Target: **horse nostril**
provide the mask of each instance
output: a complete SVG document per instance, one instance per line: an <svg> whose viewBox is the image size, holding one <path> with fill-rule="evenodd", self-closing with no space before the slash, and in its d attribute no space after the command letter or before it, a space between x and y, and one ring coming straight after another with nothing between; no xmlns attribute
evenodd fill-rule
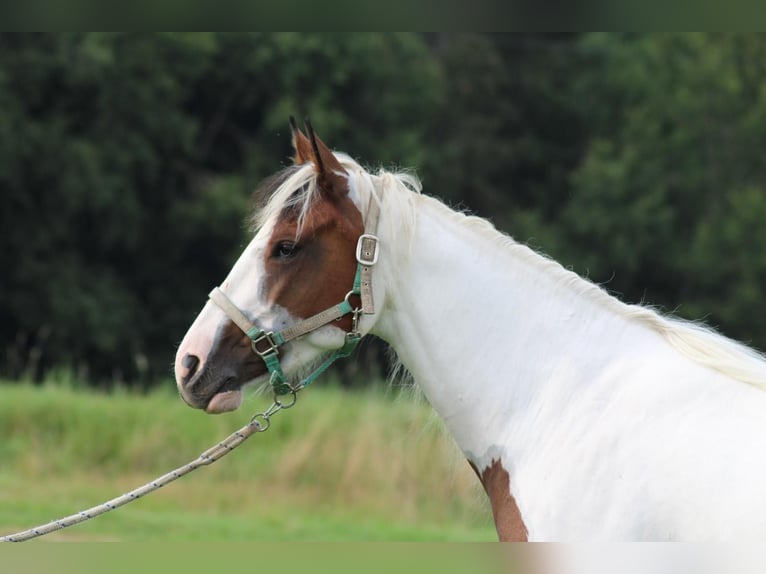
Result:
<svg viewBox="0 0 766 574"><path fill-rule="evenodd" d="M186 354L182 359L181 363L183 367L187 368L188 370L182 381L184 384L191 380L195 373L200 362L200 358L195 355L190 354Z"/></svg>

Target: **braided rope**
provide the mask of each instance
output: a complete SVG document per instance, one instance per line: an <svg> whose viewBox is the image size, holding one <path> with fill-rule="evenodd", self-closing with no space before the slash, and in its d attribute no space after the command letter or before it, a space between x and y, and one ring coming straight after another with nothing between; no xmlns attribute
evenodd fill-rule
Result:
<svg viewBox="0 0 766 574"><path fill-rule="evenodd" d="M270 424L270 417L277 411L292 405L285 405L276 402L270 409L263 413L254 416L248 424L244 426L216 445L204 451L197 459L161 476L150 482L129 492L104 503L63 518L20 532L0 537L0 542L21 542L42 536L50 533L88 520L132 502L199 468L213 463L232 451L253 434L267 430ZM263 422L259 423L259 417Z"/></svg>

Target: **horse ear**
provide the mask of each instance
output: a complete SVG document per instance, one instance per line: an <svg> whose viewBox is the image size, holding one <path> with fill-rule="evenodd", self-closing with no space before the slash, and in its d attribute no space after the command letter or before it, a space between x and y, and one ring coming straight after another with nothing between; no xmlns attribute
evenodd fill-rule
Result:
<svg viewBox="0 0 766 574"><path fill-rule="evenodd" d="M290 116L289 120L292 132L292 141L295 154L293 159L294 161L294 165L301 165L312 160L312 147L309 140L300 130L297 125L294 117Z"/></svg>
<svg viewBox="0 0 766 574"><path fill-rule="evenodd" d="M348 185L347 172L324 142L316 135L308 118L306 118L305 123L312 154L312 159L318 179L320 190L324 193L330 196L340 196L348 193Z"/></svg>

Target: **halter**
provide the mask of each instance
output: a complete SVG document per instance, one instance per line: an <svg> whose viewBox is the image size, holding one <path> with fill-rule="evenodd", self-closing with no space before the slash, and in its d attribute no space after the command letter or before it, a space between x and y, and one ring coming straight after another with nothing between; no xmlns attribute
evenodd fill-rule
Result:
<svg viewBox="0 0 766 574"><path fill-rule="evenodd" d="M379 216L379 207L374 197L371 197L365 225L365 232L359 237L356 248L357 267L352 288L340 303L280 331L276 332L263 330L255 325L231 300L219 287L215 287L208 296L250 339L253 351L262 358L270 374L270 381L275 395L283 395L293 392L310 384L320 376L337 359L349 356L354 350L362 337L359 331L359 315L364 314L371 314L375 313L372 289L372 268L377 263L379 252L378 248L379 240L375 234ZM348 314L352 314L352 329L346 334L343 346L335 350L313 371L295 387L289 384L280 364L279 355L279 348L291 341L316 330L343 317ZM350 301L351 296L358 296L361 301L361 307L354 307Z"/></svg>

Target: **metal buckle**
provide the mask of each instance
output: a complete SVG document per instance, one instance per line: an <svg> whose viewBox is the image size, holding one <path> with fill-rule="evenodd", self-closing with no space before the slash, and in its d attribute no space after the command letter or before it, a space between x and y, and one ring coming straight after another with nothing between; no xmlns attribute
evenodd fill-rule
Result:
<svg viewBox="0 0 766 574"><path fill-rule="evenodd" d="M379 254L378 245L379 240L377 236L370 234L363 234L359 237L356 249L356 258L359 263L366 266L372 266L377 263Z"/></svg>
<svg viewBox="0 0 766 574"><path fill-rule="evenodd" d="M256 338L251 340L251 346L254 352L263 358L267 355L274 353L278 355L278 345L274 341L272 337L275 334L272 332L267 333L263 332L260 336ZM262 351L256 346L263 341L266 341L269 347Z"/></svg>

